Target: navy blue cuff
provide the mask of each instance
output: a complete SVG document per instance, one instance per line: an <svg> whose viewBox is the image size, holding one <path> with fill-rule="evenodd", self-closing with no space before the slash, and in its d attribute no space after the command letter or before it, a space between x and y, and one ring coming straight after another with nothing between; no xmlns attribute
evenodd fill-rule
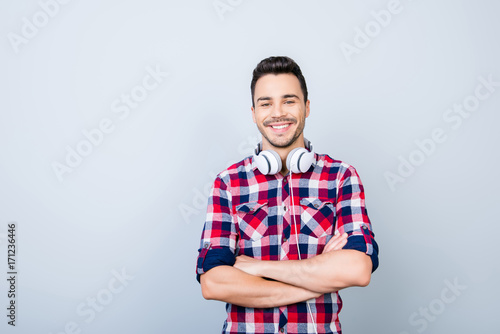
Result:
<svg viewBox="0 0 500 334"><path fill-rule="evenodd" d="M227 247L222 248L208 249L203 248L198 250L201 254L198 256L197 269L197 274L196 278L199 283L200 281L200 275L217 266L224 265L233 266L235 262L235 256L233 252Z"/></svg>
<svg viewBox="0 0 500 334"><path fill-rule="evenodd" d="M370 256L372 263L372 273L377 269L379 265L378 254L379 250L378 245L375 240L371 237L371 249L367 246L366 241L364 236L360 235L350 235L346 244L342 249L354 249L365 253Z"/></svg>

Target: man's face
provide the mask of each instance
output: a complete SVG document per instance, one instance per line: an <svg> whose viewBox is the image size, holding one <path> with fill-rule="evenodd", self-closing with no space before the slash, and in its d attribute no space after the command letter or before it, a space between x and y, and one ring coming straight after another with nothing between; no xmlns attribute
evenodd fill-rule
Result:
<svg viewBox="0 0 500 334"><path fill-rule="evenodd" d="M260 78L256 83L255 88L254 99L255 107L252 107L252 117L263 137L263 141L275 147L284 148L288 147L294 144L298 138L302 138L302 134L305 124L305 118L309 116L309 101L305 102L299 81L295 75L291 74L269 74Z"/></svg>

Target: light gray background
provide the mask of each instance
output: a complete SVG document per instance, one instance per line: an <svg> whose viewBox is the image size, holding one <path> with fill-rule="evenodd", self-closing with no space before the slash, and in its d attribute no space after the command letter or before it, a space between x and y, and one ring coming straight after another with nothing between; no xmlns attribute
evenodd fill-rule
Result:
<svg viewBox="0 0 500 334"><path fill-rule="evenodd" d="M401 11L363 48L348 61L341 50L342 43L354 44L356 28L363 29L375 20L370 11L386 10L390 1L219 1L232 8L219 16L212 0L180 1L74 1L60 5L57 13L16 51L8 37L22 34L22 27L42 10L38 1L1 0L0 9L1 52L0 93L0 267L6 276L6 227L9 222L18 222L18 316L16 329L6 324L7 280L0 279L1 333L61 333L73 321L81 333L219 333L225 316L224 303L203 300L195 275L195 261L204 219L205 189L219 170L249 154L259 135L249 113L251 71L260 60L271 55L287 55L299 62L308 83L312 110L304 132L318 151L356 166L366 188L367 205L380 248L380 266L368 287L343 290L344 308L340 314L344 333L498 333L498 217L493 210L498 201L498 162L500 86L456 129L442 118L447 109L473 95L481 77L500 81L499 1L457 1L401 0ZM94 129L107 117L115 126L81 163L60 182L52 168L53 162L65 163L68 146L74 149L85 138L81 131ZM430 137L434 128L442 128L447 138L407 177L392 190L383 174L397 171L400 156L407 159L419 149L415 142ZM141 85L149 67L170 73L124 120L112 110L112 102ZM134 277L118 293L111 293L107 284L114 281L114 269ZM96 296L102 308L91 321L76 310ZM464 288L454 295L453 302L444 303L441 294L454 279ZM427 319L419 313L431 308Z"/></svg>

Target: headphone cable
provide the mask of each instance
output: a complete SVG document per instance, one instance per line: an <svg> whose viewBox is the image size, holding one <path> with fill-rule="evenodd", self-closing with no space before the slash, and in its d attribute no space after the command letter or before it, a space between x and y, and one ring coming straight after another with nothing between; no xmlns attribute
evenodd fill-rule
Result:
<svg viewBox="0 0 500 334"><path fill-rule="evenodd" d="M291 198L292 210L292 215L293 223L295 231L295 235L296 241L299 260L302 260L301 257L299 242L299 233L297 229L297 224L295 218L294 202L293 197L293 193L292 174L293 174L290 170L290 177L289 175L290 180L289 185ZM306 302L307 307L314 329L314 333L318 334L315 321L312 312L312 311L309 303L307 299L305 302Z"/></svg>

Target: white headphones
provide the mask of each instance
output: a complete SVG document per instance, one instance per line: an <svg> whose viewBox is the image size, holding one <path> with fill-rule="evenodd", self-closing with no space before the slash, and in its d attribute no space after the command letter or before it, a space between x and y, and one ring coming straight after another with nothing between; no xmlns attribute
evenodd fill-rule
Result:
<svg viewBox="0 0 500 334"><path fill-rule="evenodd" d="M306 148L299 147L292 150L288 155L286 161L287 169L292 173L303 173L308 171L315 159L315 156L311 142L304 137L304 143ZM272 150L266 150L262 151L262 141L257 146L253 158L256 165L260 172L265 175L274 175L281 171L282 167L282 163L281 158L278 153Z"/></svg>

